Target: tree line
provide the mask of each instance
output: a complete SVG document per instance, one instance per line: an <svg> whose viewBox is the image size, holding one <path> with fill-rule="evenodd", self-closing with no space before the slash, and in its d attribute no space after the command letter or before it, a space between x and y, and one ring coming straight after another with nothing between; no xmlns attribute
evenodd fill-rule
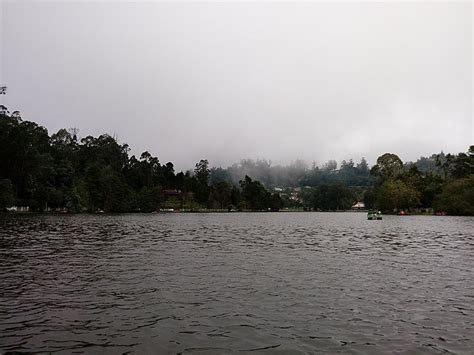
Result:
<svg viewBox="0 0 474 355"><path fill-rule="evenodd" d="M399 157L394 154L386 153L379 157L376 164L371 170L371 174L377 177L375 186L365 192L364 198L368 207L375 207L386 211L401 210L408 210L416 208L431 209L453 215L474 215L474 145L471 145L467 153L460 153L456 155L448 154L439 154L432 157L436 169L422 171L415 163L403 164Z"/></svg>
<svg viewBox="0 0 474 355"><path fill-rule="evenodd" d="M46 129L33 122L23 121L17 111L11 116L4 105L0 109L0 210L10 206L28 206L33 211L38 211L62 209L71 212L93 212L97 211L114 212L149 212L165 208L172 208L193 210L203 208L238 210L278 210L283 207L279 195L268 191L261 183L246 176L237 185L229 181L210 182L209 162L204 159L197 163L194 170L176 173L172 163L161 164L158 158L145 151L138 157L129 155L130 150L128 144L119 144L115 138L106 134L97 137L89 136L79 139L76 129L61 129L50 137Z"/></svg>
<svg viewBox="0 0 474 355"><path fill-rule="evenodd" d="M204 208L227 210L277 211L283 208L296 208L310 210L347 210L357 201L363 201L367 208L375 208L386 211L431 209L457 215L474 215L474 145L467 152L454 155L441 153L412 162L403 163L397 155L390 153L382 154L371 168L363 157L359 163L343 160L340 165L332 160L320 167L313 164L312 168L299 160L287 166L274 166L267 160L244 160L227 168L211 167L206 159L200 160L193 169L185 172L175 172L173 163L161 164L159 159L148 152L144 152L138 157L131 155L129 146L106 134L97 137L89 136L79 139L77 129L62 129L49 136L47 129L31 121L24 121L18 111L10 114L6 107L0 105L0 210L10 206L29 206L32 211L59 210L74 212L150 212L165 208L196 210Z"/></svg>

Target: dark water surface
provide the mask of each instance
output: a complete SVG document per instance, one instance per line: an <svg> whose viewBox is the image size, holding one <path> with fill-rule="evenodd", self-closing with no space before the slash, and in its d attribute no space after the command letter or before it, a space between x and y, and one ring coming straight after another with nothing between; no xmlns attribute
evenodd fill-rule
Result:
<svg viewBox="0 0 474 355"><path fill-rule="evenodd" d="M364 213L236 213L226 214L100 215L49 216L45 215L0 215L0 352L21 351L75 353L195 353L218 354L233 352L292 353L444 353L448 352L474 354L474 217L386 216L383 221L367 221Z"/></svg>

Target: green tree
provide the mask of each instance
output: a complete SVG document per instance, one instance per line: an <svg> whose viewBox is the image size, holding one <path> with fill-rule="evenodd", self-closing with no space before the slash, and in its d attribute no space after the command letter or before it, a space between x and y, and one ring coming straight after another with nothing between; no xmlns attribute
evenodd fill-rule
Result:
<svg viewBox="0 0 474 355"><path fill-rule="evenodd" d="M231 204L232 187L230 183L223 181L224 182L219 182L211 186L210 190L209 199L209 204L211 208L228 209Z"/></svg>
<svg viewBox="0 0 474 355"><path fill-rule="evenodd" d="M267 210L270 206L270 199L271 195L259 181L253 181L250 177L246 175L244 180L239 181L242 193L241 195L244 204L244 208L256 211L259 210Z"/></svg>
<svg viewBox="0 0 474 355"><path fill-rule="evenodd" d="M451 215L465 215L474 216L474 174L468 177L449 181L444 187L442 193L435 198L434 207L437 211L444 211Z"/></svg>
<svg viewBox="0 0 474 355"><path fill-rule="evenodd" d="M0 210L6 207L8 207L14 204L14 193L13 186L12 182L8 179L4 179L0 180Z"/></svg>
<svg viewBox="0 0 474 355"><path fill-rule="evenodd" d="M195 198L197 202L203 204L207 203L209 195L209 186L208 186L210 170L209 167L209 162L206 160L200 160L200 162L195 165L194 175L196 180L195 193Z"/></svg>
<svg viewBox="0 0 474 355"><path fill-rule="evenodd" d="M65 205L64 193L63 189L55 187L51 187L48 191L47 203L49 207L53 208L57 208L64 207Z"/></svg>
<svg viewBox="0 0 474 355"><path fill-rule="evenodd" d="M384 211L393 211L403 209L403 210L418 206L420 202L420 193L412 186L400 180L386 180L377 191L377 200L376 207Z"/></svg>
<svg viewBox="0 0 474 355"><path fill-rule="evenodd" d="M456 156L454 156L450 162L451 166L451 176L454 178L463 178L468 177L472 174L474 174L474 145L471 145L467 154L465 153L460 153Z"/></svg>
<svg viewBox="0 0 474 355"><path fill-rule="evenodd" d="M74 185L71 189L66 192L65 199L66 207L69 212L73 213L77 213L84 212L87 208L88 203L87 198L87 191L83 183L77 184L79 185Z"/></svg>
<svg viewBox="0 0 474 355"><path fill-rule="evenodd" d="M354 193L344 184L340 182L335 182L331 183L325 183L320 185L314 189L311 197L312 205L313 209L326 211L330 210L334 211L339 210L346 210L350 209L353 204L355 200Z"/></svg>
<svg viewBox="0 0 474 355"><path fill-rule="evenodd" d="M273 193L272 195L271 193L269 204L271 211L276 212L283 208L283 201L278 193Z"/></svg>
<svg viewBox="0 0 474 355"><path fill-rule="evenodd" d="M366 209L373 209L375 208L376 200L376 193L374 189L373 188L369 188L364 192L363 199L364 204Z"/></svg>
<svg viewBox="0 0 474 355"><path fill-rule="evenodd" d="M162 189L159 187L150 187L144 186L138 193L136 199L135 208L143 212L150 212L159 210L162 202Z"/></svg>
<svg viewBox="0 0 474 355"><path fill-rule="evenodd" d="M231 195L231 204L229 208L230 209L241 209L241 191L236 186L232 186Z"/></svg>
<svg viewBox="0 0 474 355"><path fill-rule="evenodd" d="M391 153L386 153L377 158L376 166L375 164L370 171L372 175L380 177L384 181L388 179L394 178L403 171L403 163L400 158L396 155Z"/></svg>
<svg viewBox="0 0 474 355"><path fill-rule="evenodd" d="M427 208L432 206L433 200L435 195L441 192L442 185L443 181L441 176L435 174L430 171L425 173L418 169L418 165L412 163L407 170L398 176L397 179L403 181L406 185L410 186L416 190L419 194L420 201L419 205L422 207Z"/></svg>

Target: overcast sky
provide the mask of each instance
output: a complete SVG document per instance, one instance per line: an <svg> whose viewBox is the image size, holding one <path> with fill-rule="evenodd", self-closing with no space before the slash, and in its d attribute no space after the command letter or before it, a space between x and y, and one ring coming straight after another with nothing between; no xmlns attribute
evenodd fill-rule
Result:
<svg viewBox="0 0 474 355"><path fill-rule="evenodd" d="M191 168L200 158L207 158L213 166L226 166L243 158L266 158L282 165L298 158L322 164L329 159L367 158L370 164L384 152L395 152L405 161L440 151L461 152L474 143L473 120L473 7L471 3L374 3L213 3L113 2L19 1L1 0L0 84L8 85L8 94L0 99L11 111L20 110L24 119L36 121L53 133L61 128L78 127L81 136L109 133L130 145L134 154L147 150L164 162L172 161L178 170Z"/></svg>

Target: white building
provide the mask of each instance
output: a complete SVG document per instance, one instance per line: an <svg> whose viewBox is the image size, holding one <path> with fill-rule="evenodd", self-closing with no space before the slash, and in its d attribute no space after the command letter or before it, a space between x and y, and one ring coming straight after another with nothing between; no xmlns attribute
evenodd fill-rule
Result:
<svg viewBox="0 0 474 355"><path fill-rule="evenodd" d="M358 202L352 206L352 209L357 209L355 210L361 209L365 209L365 204L362 202Z"/></svg>

